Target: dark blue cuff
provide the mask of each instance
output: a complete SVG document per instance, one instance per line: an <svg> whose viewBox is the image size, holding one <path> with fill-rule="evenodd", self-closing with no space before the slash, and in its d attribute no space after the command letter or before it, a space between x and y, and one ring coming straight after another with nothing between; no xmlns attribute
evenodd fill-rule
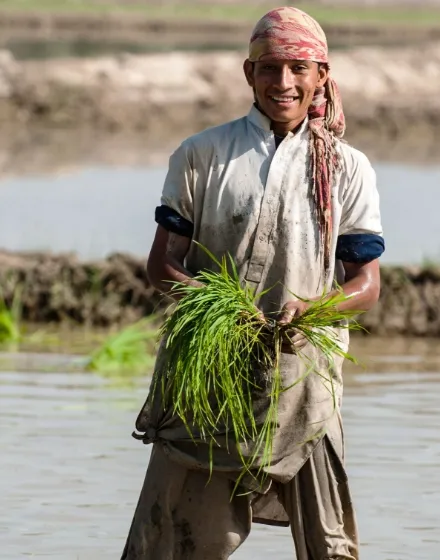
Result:
<svg viewBox="0 0 440 560"><path fill-rule="evenodd" d="M373 234L353 234L349 235L343 235L338 237L336 252L336 258L342 261L352 263L368 263L380 257L383 253L385 249L384 239L380 236Z"/></svg>
<svg viewBox="0 0 440 560"><path fill-rule="evenodd" d="M182 217L178 212L167 206L163 205L155 209L155 221L165 229L170 232L185 237L192 238L194 229L193 223Z"/></svg>

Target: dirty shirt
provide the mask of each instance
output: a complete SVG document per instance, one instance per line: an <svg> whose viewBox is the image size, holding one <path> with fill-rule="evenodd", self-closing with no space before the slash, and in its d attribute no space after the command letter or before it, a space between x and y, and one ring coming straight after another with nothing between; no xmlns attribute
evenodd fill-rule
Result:
<svg viewBox="0 0 440 560"><path fill-rule="evenodd" d="M203 132L185 140L171 157L161 202L171 215L169 231L188 228L193 240L207 247L218 259L228 253L233 257L241 279L260 293L272 287L260 300L259 306L265 314L277 313L294 294L306 298L318 297L344 281L344 271L338 255L351 262L368 262L379 256L384 249L375 174L366 156L348 145L338 141L341 164L332 188L333 237L329 272L324 270L322 249L308 173L308 124L307 119L295 134L289 133L277 146L270 122L255 106L247 116ZM271 465L264 468L268 476L264 483L246 476L241 482L247 489L265 494L269 491L272 480L282 483L289 482L307 460L323 436L327 424L340 406L342 394L342 359L336 358L331 366L309 343L303 353L314 362L315 373L306 376L308 366L295 355L282 354L280 367L283 387L295 386L281 393ZM138 437L146 443L159 443L169 457L190 469L208 470L212 459L214 471L234 479L241 470L242 462L224 427L219 425L217 443L211 454L208 444L199 439L192 440L186 429L170 409L166 410L157 391L152 390L136 422ZM192 243L184 264L193 275L203 269L215 269L214 263L197 244ZM255 396L255 416L263 420L267 401L267 391ZM162 374L161 363L166 348L161 344L154 374L157 379ZM346 329L335 329L343 349L349 347Z"/></svg>

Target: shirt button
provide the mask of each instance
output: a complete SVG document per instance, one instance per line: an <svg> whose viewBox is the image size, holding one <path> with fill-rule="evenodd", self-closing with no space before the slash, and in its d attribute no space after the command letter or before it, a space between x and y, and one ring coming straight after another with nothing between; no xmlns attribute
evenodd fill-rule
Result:
<svg viewBox="0 0 440 560"><path fill-rule="evenodd" d="M260 241L264 241L265 238L264 235L260 235L259 238Z"/></svg>

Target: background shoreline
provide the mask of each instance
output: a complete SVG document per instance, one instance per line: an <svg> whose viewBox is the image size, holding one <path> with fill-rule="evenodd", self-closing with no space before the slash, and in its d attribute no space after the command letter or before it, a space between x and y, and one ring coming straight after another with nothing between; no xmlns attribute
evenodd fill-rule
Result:
<svg viewBox="0 0 440 560"><path fill-rule="evenodd" d="M63 323L104 327L127 324L154 313L163 313L169 305L149 284L145 272L146 259L136 258L126 254L115 254L101 261L85 262L72 255L53 255L49 253L4 253L0 254L0 284L3 288L3 296L7 304L11 305L15 294L19 292L22 309L23 320L33 323ZM440 267L411 267L381 266L382 285L380 301L372 310L360 317L360 322L371 335L430 337L440 336Z"/></svg>
<svg viewBox="0 0 440 560"><path fill-rule="evenodd" d="M143 55L123 55L80 59L56 59L44 61L18 61L7 51L0 51L0 119L4 132L0 144L6 161L10 150L16 157L17 147L38 151L39 145L33 140L48 133L65 147L58 156L67 160L77 137L80 143L91 144L83 153L100 152L97 137L108 144L120 142L122 149L114 151L122 164L125 159L137 160L136 153L152 150L163 155L179 144L182 139L201 130L246 115L252 102L252 94L241 73L245 52L216 52L212 53L178 52ZM437 85L440 74L440 42L415 49L411 47L404 49L367 47L335 52L332 58L332 70L341 90L347 121L346 140L373 157L399 161L437 161L440 155L440 101ZM418 70L418 79L412 79L415 65ZM124 152L125 139L130 148Z"/></svg>
<svg viewBox="0 0 440 560"><path fill-rule="evenodd" d="M191 18L191 9L164 16L153 10L152 15L122 11L86 13L80 11L73 13L58 11L47 13L39 10L27 11L5 11L0 8L0 47L7 48L9 42L21 40L72 41L85 39L110 43L115 42L143 45L147 49L162 50L183 49L244 48L247 44L253 25L260 15L264 13L263 9L255 9L238 17L236 13L216 14L208 18L202 12ZM330 48L351 48L357 46L379 45L384 46L434 42L440 40L440 8L424 13L422 9L409 11L405 17L398 11L394 18L387 10L385 19L381 19L379 9L377 17L364 18L361 9L358 18L350 16L334 21L338 14L329 17L331 12L324 12L324 16L317 12L318 19L322 24L327 36Z"/></svg>

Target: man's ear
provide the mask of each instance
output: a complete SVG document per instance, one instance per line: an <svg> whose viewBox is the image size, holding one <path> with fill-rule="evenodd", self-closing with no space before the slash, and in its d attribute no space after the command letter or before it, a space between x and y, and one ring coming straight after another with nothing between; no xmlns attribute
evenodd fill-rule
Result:
<svg viewBox="0 0 440 560"><path fill-rule="evenodd" d="M319 64L318 67L318 77L317 88L323 87L327 81L328 79L329 73L329 69L327 64Z"/></svg>
<svg viewBox="0 0 440 560"><path fill-rule="evenodd" d="M254 76L254 67L253 63L248 60L250 59L246 59L243 65L243 69L248 85L253 88L255 87Z"/></svg>

